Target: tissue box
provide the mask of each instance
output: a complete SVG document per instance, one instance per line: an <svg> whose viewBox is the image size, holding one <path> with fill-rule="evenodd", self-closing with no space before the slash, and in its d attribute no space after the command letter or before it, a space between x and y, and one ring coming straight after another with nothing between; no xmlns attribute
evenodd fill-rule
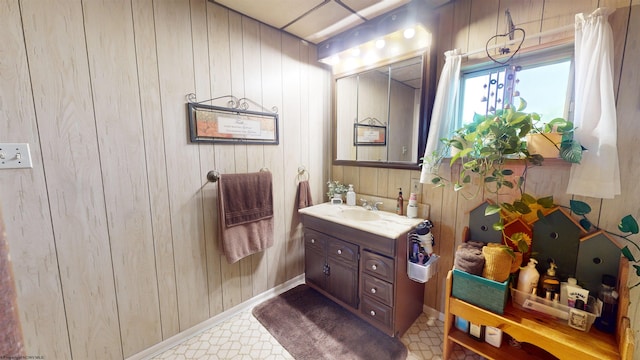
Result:
<svg viewBox="0 0 640 360"><path fill-rule="evenodd" d="M452 296L477 306L493 312L502 315L508 298L508 280L501 283L468 273L457 269L453 269Z"/></svg>

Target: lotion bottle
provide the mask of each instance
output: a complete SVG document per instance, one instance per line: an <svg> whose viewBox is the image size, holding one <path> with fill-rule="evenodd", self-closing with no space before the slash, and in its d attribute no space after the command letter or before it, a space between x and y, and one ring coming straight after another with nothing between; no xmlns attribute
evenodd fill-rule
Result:
<svg viewBox="0 0 640 360"><path fill-rule="evenodd" d="M517 290L522 292L517 298L517 303L522 304L528 295L532 293L532 291L536 289L540 276L540 275L536 268L537 260L531 257L527 266L520 269L517 285Z"/></svg>
<svg viewBox="0 0 640 360"><path fill-rule="evenodd" d="M356 204L356 195L352 184L349 184L349 187L346 196L346 204L349 206L355 206Z"/></svg>

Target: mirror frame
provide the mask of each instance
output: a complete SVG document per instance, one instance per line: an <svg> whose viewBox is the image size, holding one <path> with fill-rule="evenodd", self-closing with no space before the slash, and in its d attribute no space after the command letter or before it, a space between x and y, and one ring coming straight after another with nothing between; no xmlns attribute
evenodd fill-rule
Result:
<svg viewBox="0 0 640 360"><path fill-rule="evenodd" d="M384 168L403 169L420 170L420 160L424 155L426 143L435 94L435 88L436 58L433 44L425 50L408 53L401 57L381 62L376 63L366 67L355 69L349 73L333 74L331 87L332 91L332 122L332 164L342 166L373 167ZM418 148L417 160L415 163L409 162L377 161L337 160L337 102L336 81L340 78L380 67L411 58L417 56L423 56L423 67L420 112L418 131Z"/></svg>

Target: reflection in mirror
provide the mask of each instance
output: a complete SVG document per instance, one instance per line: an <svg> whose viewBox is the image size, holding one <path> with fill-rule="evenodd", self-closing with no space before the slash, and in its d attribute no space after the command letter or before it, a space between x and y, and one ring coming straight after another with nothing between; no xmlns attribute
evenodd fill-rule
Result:
<svg viewBox="0 0 640 360"><path fill-rule="evenodd" d="M335 84L336 98L336 160L405 163L417 164L420 115L424 66L422 55L337 79ZM380 127L386 127L386 131L380 131Z"/></svg>

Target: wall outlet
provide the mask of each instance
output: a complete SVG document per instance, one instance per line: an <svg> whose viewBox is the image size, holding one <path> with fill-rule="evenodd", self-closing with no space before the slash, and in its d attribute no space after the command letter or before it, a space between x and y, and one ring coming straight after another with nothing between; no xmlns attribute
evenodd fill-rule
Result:
<svg viewBox="0 0 640 360"><path fill-rule="evenodd" d="M417 179L411 179L411 193L415 193L419 196L421 195L422 191L422 185L419 180L419 179L415 178Z"/></svg>
<svg viewBox="0 0 640 360"><path fill-rule="evenodd" d="M29 147L29 143L0 143L0 169L30 168L32 168L32 165Z"/></svg>

